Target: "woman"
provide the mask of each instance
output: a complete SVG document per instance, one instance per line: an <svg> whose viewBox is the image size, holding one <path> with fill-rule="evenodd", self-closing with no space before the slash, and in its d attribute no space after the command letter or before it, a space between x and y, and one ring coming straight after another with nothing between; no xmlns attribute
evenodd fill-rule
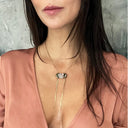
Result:
<svg viewBox="0 0 128 128"><path fill-rule="evenodd" d="M114 53L110 45L104 30L102 15L101 0L30 0L25 0L27 21L31 31L31 39L34 43L35 47L34 48L15 50L10 51L4 54L0 58L0 128L75 128L125 128L127 127L126 97L127 84L126 81L126 72L127 68L126 63L126 58L120 55Z"/></svg>

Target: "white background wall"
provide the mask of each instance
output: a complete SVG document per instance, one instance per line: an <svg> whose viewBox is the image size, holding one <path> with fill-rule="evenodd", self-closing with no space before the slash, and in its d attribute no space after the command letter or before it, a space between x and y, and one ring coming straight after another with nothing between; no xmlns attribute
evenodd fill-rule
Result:
<svg viewBox="0 0 128 128"><path fill-rule="evenodd" d="M0 55L8 51L15 49L21 49L33 47L30 42L29 39L29 32L27 24L24 16L23 5L23 0L0 0ZM127 0L102 0L103 9L103 13L105 28L110 41L115 51L121 54L126 56L127 50Z"/></svg>

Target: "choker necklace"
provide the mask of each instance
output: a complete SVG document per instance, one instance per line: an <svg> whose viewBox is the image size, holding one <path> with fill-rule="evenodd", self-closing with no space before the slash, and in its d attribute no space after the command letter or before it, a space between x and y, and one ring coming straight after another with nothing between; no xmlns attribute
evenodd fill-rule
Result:
<svg viewBox="0 0 128 128"><path fill-rule="evenodd" d="M77 59L73 61L71 65L66 69L66 71L62 72L58 72L58 69L57 68L50 54L46 45L46 41L45 43L45 48L50 59L52 63L52 64L56 70L57 72L55 75L56 79L57 79L56 84L55 94L54 98L55 104L56 106L57 98L57 94L59 82L60 78L62 80L64 80L62 87L63 86L62 90L63 88L62 93L60 99L59 105L59 109L57 115L59 117L54 117L58 120L56 121L61 121L59 124L60 124L62 128L62 121L62 120L59 120L63 118L61 117L62 115L61 111L63 98L64 97L64 93L66 82L68 75L66 72L68 69L72 67L73 64L75 64ZM42 62L43 61L44 62L39 55L39 52L38 55Z"/></svg>

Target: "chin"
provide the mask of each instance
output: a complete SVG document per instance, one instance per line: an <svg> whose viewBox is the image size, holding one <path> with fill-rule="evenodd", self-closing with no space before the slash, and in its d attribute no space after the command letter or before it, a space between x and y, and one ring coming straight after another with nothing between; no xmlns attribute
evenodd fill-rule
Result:
<svg viewBox="0 0 128 128"><path fill-rule="evenodd" d="M65 25L61 23L60 24L58 23L45 23L46 26L51 29L60 29L64 27Z"/></svg>
<svg viewBox="0 0 128 128"><path fill-rule="evenodd" d="M44 23L48 28L53 29L62 29L62 28L71 26L73 23L74 22L70 22L58 21L51 21L53 22L49 21L51 22L46 22Z"/></svg>
<svg viewBox="0 0 128 128"><path fill-rule="evenodd" d="M52 25L48 25L46 26L50 29L60 29L64 28L65 25L53 24Z"/></svg>

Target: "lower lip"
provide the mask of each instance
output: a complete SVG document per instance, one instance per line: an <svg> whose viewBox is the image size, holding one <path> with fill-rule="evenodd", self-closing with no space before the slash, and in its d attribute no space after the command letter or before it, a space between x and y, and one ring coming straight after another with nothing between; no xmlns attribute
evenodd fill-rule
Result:
<svg viewBox="0 0 128 128"><path fill-rule="evenodd" d="M44 10L45 13L51 16L55 15L61 11L63 9L61 8L57 9L49 10Z"/></svg>

